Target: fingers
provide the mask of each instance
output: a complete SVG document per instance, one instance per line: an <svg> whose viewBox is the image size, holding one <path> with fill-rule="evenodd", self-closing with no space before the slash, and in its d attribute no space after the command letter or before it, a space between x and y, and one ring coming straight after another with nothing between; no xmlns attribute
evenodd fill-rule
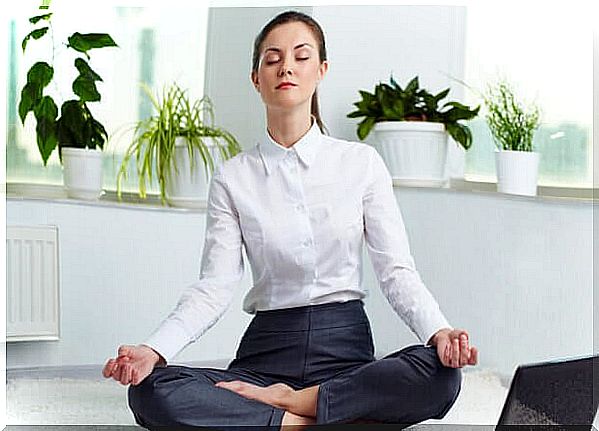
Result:
<svg viewBox="0 0 599 431"><path fill-rule="evenodd" d="M119 357L124 356L128 356L131 352L133 346L125 345L123 345L118 348L118 353Z"/></svg>
<svg viewBox="0 0 599 431"><path fill-rule="evenodd" d="M126 385L130 383L131 379L132 366L129 364L124 364L123 369L120 380L121 384Z"/></svg>
<svg viewBox="0 0 599 431"><path fill-rule="evenodd" d="M453 338L451 342L452 346L452 348L451 363L452 367L458 367L459 365L460 347L458 338Z"/></svg>
<svg viewBox="0 0 599 431"><path fill-rule="evenodd" d="M460 355L459 366L462 367L468 363L470 355L470 350L468 344L468 338L466 334L462 333L460 336L460 342L461 348Z"/></svg>
<svg viewBox="0 0 599 431"><path fill-rule="evenodd" d="M470 353L470 357L468 363L470 365L476 365L478 361L478 349L475 347L471 347Z"/></svg>
<svg viewBox="0 0 599 431"><path fill-rule="evenodd" d="M119 357L116 359L110 359L107 363L103 371L103 375L108 378L111 377L118 381L122 383L123 379L126 375L127 371L132 366L128 363L131 358L126 357Z"/></svg>
<svg viewBox="0 0 599 431"><path fill-rule="evenodd" d="M445 345L444 354L442 360L443 365L447 366L447 367L451 366L451 345L452 344L448 343Z"/></svg>
<svg viewBox="0 0 599 431"><path fill-rule="evenodd" d="M102 371L102 373L105 378L109 378L111 377L115 362L115 360L113 359L109 359L106 363Z"/></svg>

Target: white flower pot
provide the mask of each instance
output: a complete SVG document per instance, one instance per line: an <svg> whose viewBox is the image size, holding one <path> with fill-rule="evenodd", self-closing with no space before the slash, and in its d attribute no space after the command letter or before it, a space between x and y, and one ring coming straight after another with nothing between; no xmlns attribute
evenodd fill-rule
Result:
<svg viewBox="0 0 599 431"><path fill-rule="evenodd" d="M186 139L182 137L177 137L175 142L174 161L177 167L178 173L172 168L165 184L165 190L168 204L175 207L200 208L205 207L208 192L208 188L212 175L209 171L206 178L205 164L198 148L194 148L194 170L190 172L191 161L189 155ZM214 140L215 138L202 138L206 144L213 159L215 169L222 161L222 156Z"/></svg>
<svg viewBox="0 0 599 431"><path fill-rule="evenodd" d="M495 155L497 179L497 192L533 196L537 195L537 189L539 158L538 152L500 150L495 149Z"/></svg>
<svg viewBox="0 0 599 431"><path fill-rule="evenodd" d="M96 149L66 147L62 147L63 182L68 196L74 198L86 200L97 200L104 193L102 189L103 182L102 167L102 163L103 151Z"/></svg>
<svg viewBox="0 0 599 431"><path fill-rule="evenodd" d="M447 158L447 146L448 136L444 124L439 123L416 121L387 121L376 123L373 129L374 134L375 146L383 158L392 177L402 185L431 186L441 187L447 182L445 175L445 169Z"/></svg>

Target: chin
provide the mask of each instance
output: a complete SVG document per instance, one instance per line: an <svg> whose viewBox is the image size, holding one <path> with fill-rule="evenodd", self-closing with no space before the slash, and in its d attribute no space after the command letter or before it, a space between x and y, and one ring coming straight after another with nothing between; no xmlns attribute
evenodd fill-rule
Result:
<svg viewBox="0 0 599 431"><path fill-rule="evenodd" d="M305 100L296 98L286 98L280 97L278 98L274 98L266 103L271 109L280 110L290 110L298 108L308 103L309 105L309 100Z"/></svg>

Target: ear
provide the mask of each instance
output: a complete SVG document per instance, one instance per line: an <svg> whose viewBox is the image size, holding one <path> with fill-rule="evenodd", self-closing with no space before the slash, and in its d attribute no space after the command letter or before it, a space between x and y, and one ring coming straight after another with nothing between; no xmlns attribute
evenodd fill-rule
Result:
<svg viewBox="0 0 599 431"><path fill-rule="evenodd" d="M253 84L255 88L258 92L260 91L259 86L260 85L259 83L258 74L254 71L252 71L250 77Z"/></svg>
<svg viewBox="0 0 599 431"><path fill-rule="evenodd" d="M328 65L328 61L325 60L320 64L318 72L318 81L320 82L325 76L328 70L329 64Z"/></svg>

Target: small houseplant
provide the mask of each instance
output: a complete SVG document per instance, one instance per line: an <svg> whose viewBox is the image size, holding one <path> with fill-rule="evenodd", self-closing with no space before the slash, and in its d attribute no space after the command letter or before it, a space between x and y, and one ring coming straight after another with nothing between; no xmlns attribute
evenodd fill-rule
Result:
<svg viewBox="0 0 599 431"><path fill-rule="evenodd" d="M390 84L382 83L376 84L374 93L359 91L362 99L354 104L358 109L348 114L349 118L366 117L358 124L357 133L359 139L364 140L372 130L375 135L375 145L383 157L392 176L403 184L428 185L441 185L445 183L445 167L447 156L447 138L448 134L467 151L473 142L470 129L459 121L473 119L478 113L480 106L472 109L456 101L447 102L439 109L439 102L448 95L450 88L446 89L435 95L419 87L418 77L413 78L404 89L391 76Z"/></svg>
<svg viewBox="0 0 599 431"><path fill-rule="evenodd" d="M88 52L92 49L117 46L110 35L103 33L89 33L83 34L75 32L68 39L67 47L86 57L79 56L73 61L78 74L71 87L75 97L62 103L59 114L57 105L51 96L44 93L44 89L52 82L54 75L54 67L45 61L39 61L32 65L27 74L27 81L22 89L18 108L19 116L24 126L28 112L33 112L36 122L36 135L38 147L45 167L51 154L58 145L60 162L64 170L64 183L68 196L84 199L97 199L102 191L102 151L107 135L104 126L94 118L88 106L88 102L96 102L102 100L95 83L103 80L90 66L88 62L90 58ZM30 23L38 26L27 35L22 42L23 53L30 39L41 39L51 27L52 13L47 11L47 5L39 7L47 13L29 18Z"/></svg>
<svg viewBox="0 0 599 431"><path fill-rule="evenodd" d="M513 86L503 77L495 83L488 86L483 98L486 109L486 120L492 135L496 148L497 189L499 192L534 196L537 190L539 159L539 153L533 150L533 134L540 124L540 108L534 104L528 105L517 100Z"/></svg>
<svg viewBox="0 0 599 431"><path fill-rule="evenodd" d="M147 86L142 87L152 102L155 112L151 117L135 122L133 140L126 151L117 174L117 196L121 201L122 193L121 180L126 179L129 161L135 155L139 186L139 197L146 198L146 181L151 182L154 167L159 185L161 202L173 206L195 207L202 206L205 201L210 177L215 167L215 162L221 162L232 157L241 151L240 145L232 134L214 125L214 107L208 96L192 102L185 91L176 84L172 84L163 90L162 98L153 94ZM204 168L204 176L200 171L196 160L201 157ZM203 118L206 112L210 120L207 124Z"/></svg>

